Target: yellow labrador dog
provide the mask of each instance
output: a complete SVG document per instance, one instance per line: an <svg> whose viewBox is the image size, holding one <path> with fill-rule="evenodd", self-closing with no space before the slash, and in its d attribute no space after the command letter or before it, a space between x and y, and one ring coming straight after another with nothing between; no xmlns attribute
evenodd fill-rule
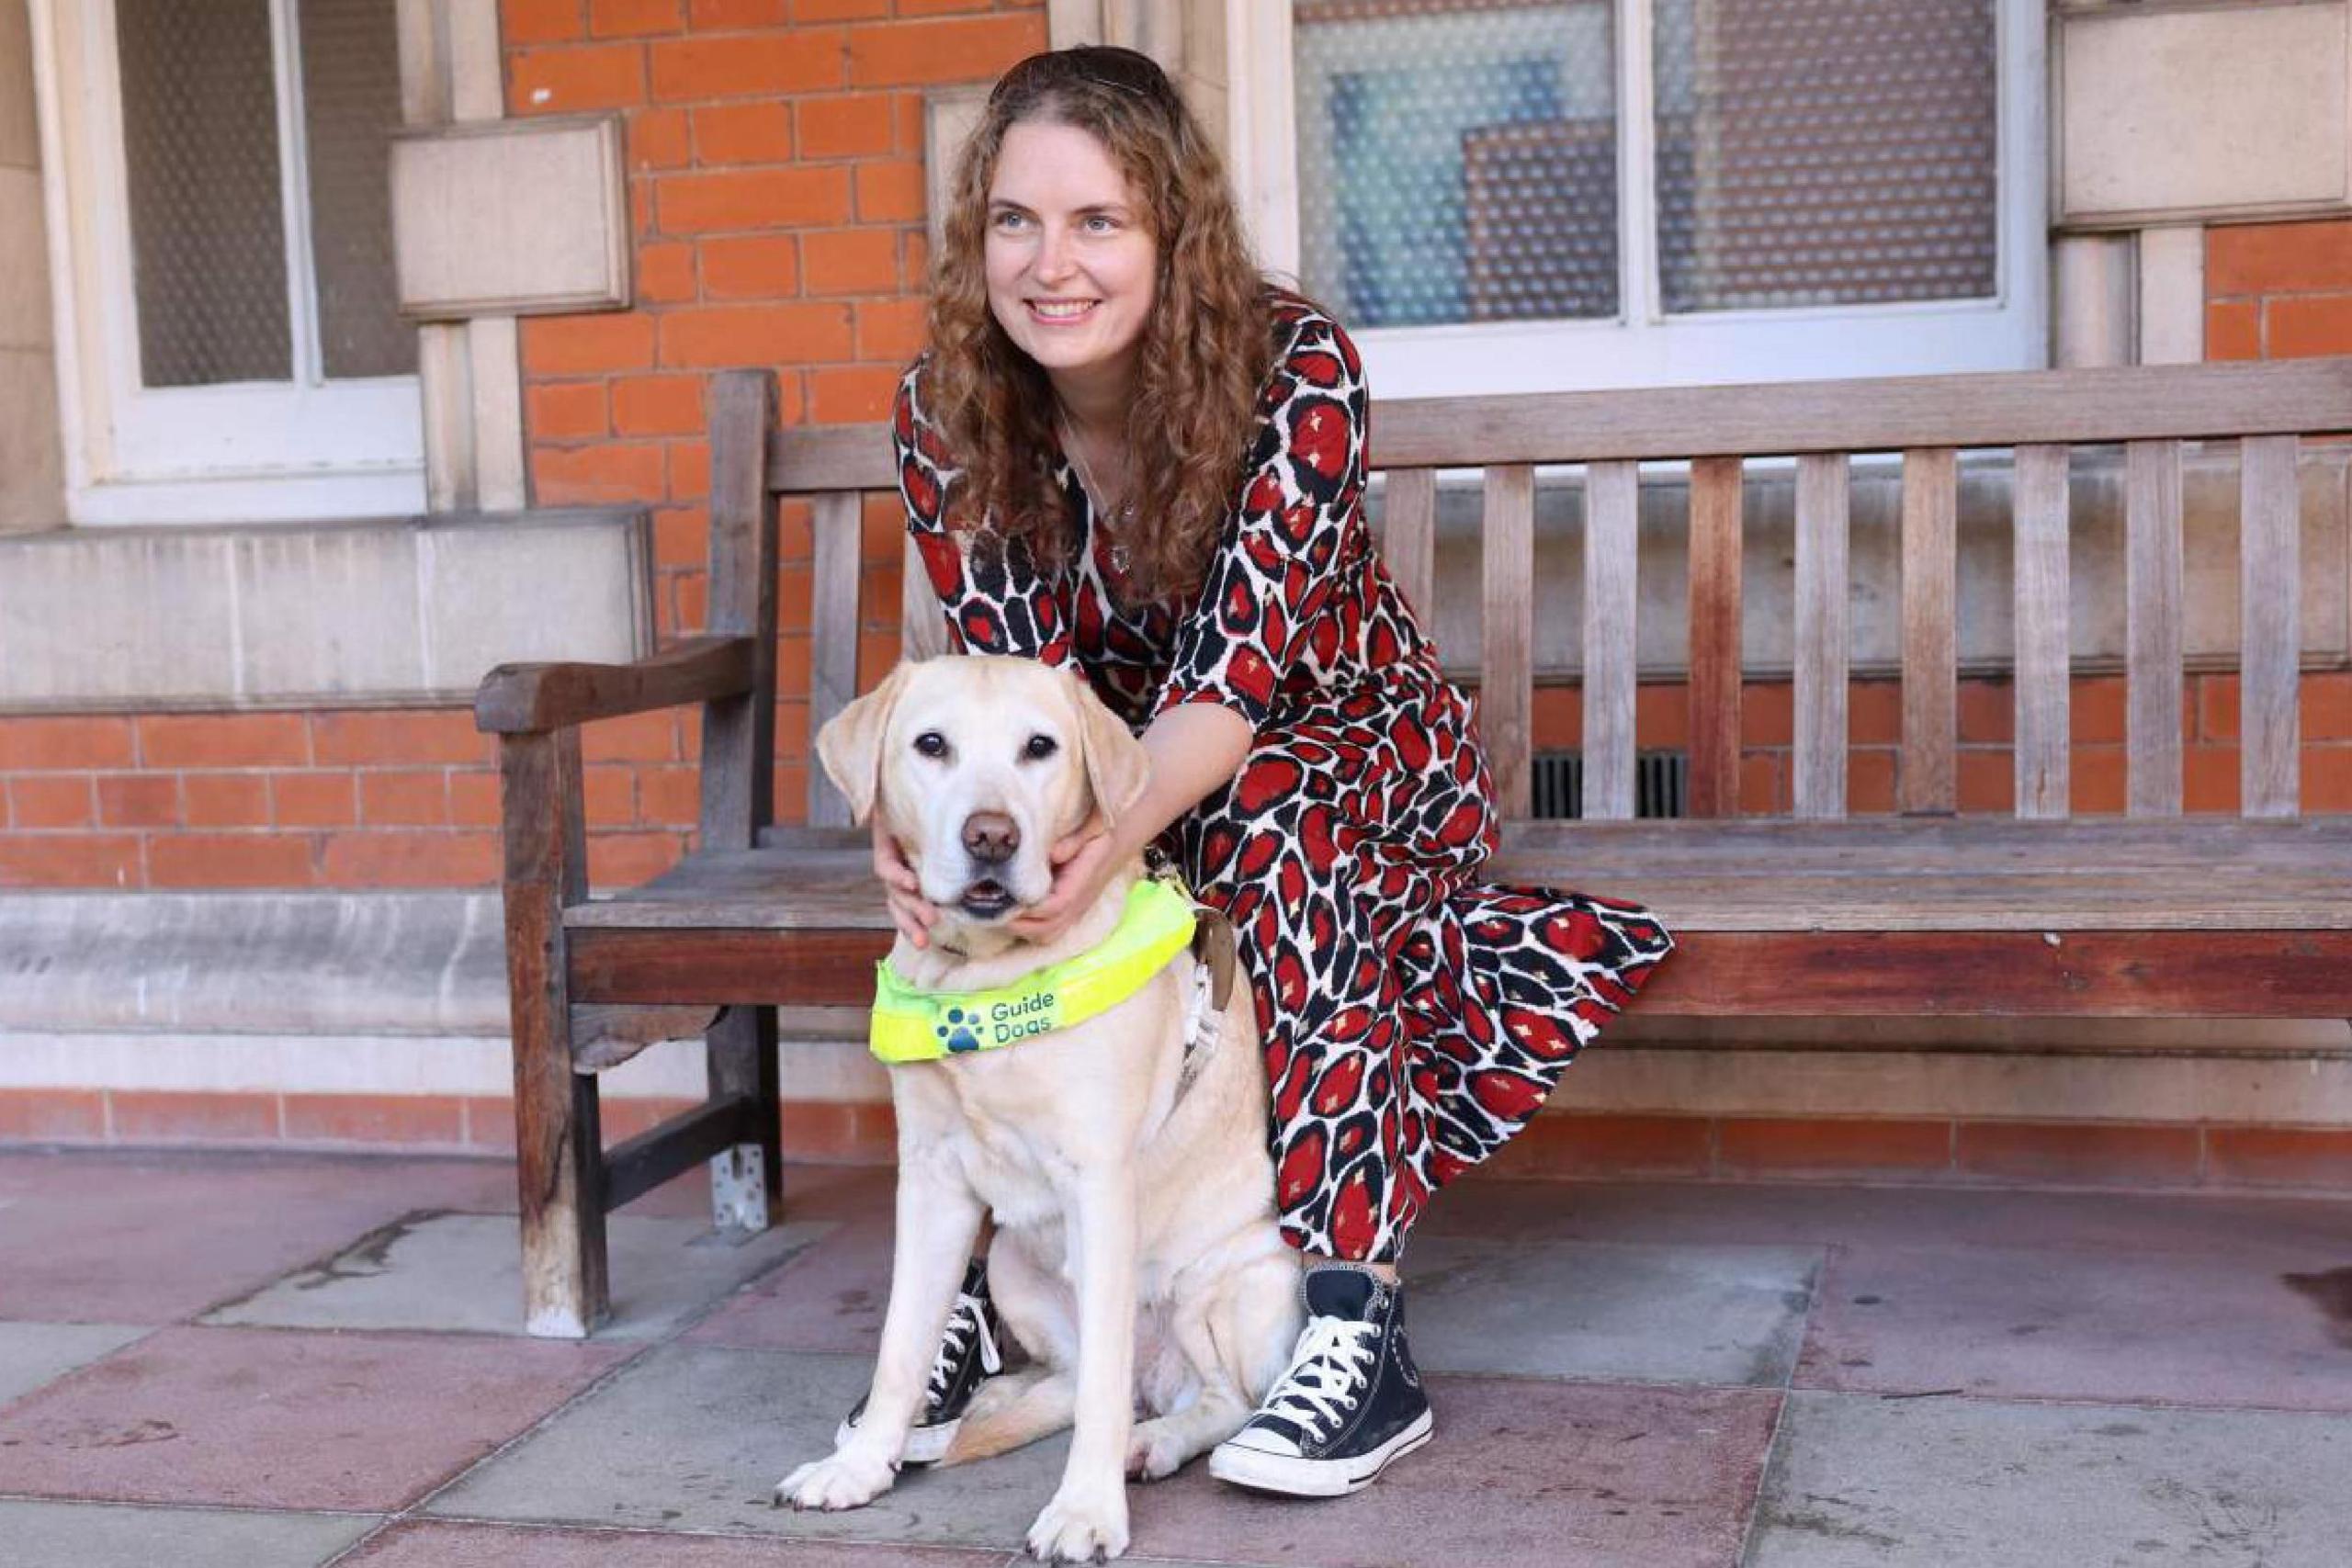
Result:
<svg viewBox="0 0 2352 1568"><path fill-rule="evenodd" d="M777 1500L800 1507L854 1508L889 1489L983 1212L999 1225L988 1261L992 1297L1034 1363L982 1385L944 1462L983 1459L1075 1425L1060 1486L1030 1529L1029 1550L1048 1562L1115 1557L1129 1541L1125 1477L1160 1478L1237 1431L1283 1367L1300 1326L1297 1260L1275 1227L1263 1069L1247 985L1204 1019L1189 1062L1186 1022L1196 960L1182 953L1109 1011L1023 1043L891 1068L899 1148L893 1278L876 1371L864 1415L830 1456L797 1468L777 1486ZM1098 945L1116 925L1140 863L1125 867L1060 942L1043 947L1016 939L1005 921L1050 892L1049 847L1099 812L1108 820L1133 807L1148 781L1144 749L1079 677L1022 659L955 657L900 666L878 690L851 705L819 735L820 761L862 822L876 811L942 914L922 951L900 939L889 959L901 979L930 991L990 990Z"/></svg>

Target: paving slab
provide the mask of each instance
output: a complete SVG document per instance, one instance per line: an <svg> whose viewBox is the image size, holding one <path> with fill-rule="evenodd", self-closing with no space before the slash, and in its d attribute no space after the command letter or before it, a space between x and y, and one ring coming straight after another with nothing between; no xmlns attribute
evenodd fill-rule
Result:
<svg viewBox="0 0 2352 1568"><path fill-rule="evenodd" d="M892 1263L893 1227L888 1215L842 1225L719 1306L684 1337L687 1342L740 1348L857 1354L872 1357L878 1348Z"/></svg>
<svg viewBox="0 0 2352 1568"><path fill-rule="evenodd" d="M1800 1348L1822 1253L1816 1248L1551 1242L1516 1244L1438 1237L1415 1241L1408 1260L1407 1309L1416 1358L1424 1370L1584 1379L1775 1386L1785 1385Z"/></svg>
<svg viewBox="0 0 2352 1568"><path fill-rule="evenodd" d="M200 1319L207 1324L338 1329L404 1329L520 1335L524 1325L519 1223L514 1216L421 1213L396 1219L334 1253ZM829 1231L829 1221L784 1224L742 1239L713 1232L704 1220L615 1214L606 1221L612 1314L596 1337L638 1342L667 1337L689 1317Z"/></svg>
<svg viewBox="0 0 2352 1568"><path fill-rule="evenodd" d="M1768 1391L1685 1389L1449 1378L1430 1381L1440 1422L1437 1443L1356 1497L1312 1506L1255 1497L1212 1482L1197 1462L1177 1479L1129 1492L1135 1553L1139 1559L1346 1565L1443 1562L1721 1565L1735 1554L1766 1450L1778 1395ZM431 1502L428 1513L468 1518L564 1520L716 1532L762 1532L805 1539L956 1544L1015 1551L1058 1480L1068 1441L1060 1437L975 1466L909 1472L872 1506L839 1514L801 1514L768 1507L769 1488L792 1465L829 1450L839 1415L865 1389L865 1358L678 1346L654 1352Z"/></svg>
<svg viewBox="0 0 2352 1568"><path fill-rule="evenodd" d="M1832 1262L1795 1381L1800 1387L1860 1391L1961 1390L1972 1394L2222 1406L2352 1411L2352 1359L2316 1280L2350 1253L2279 1252L2259 1260L2245 1256L2120 1256L2049 1250L1861 1247L1841 1252Z"/></svg>
<svg viewBox="0 0 2352 1568"><path fill-rule="evenodd" d="M408 1521L390 1529L336 1566L340 1568L1005 1568L1007 1553L925 1547L801 1541L689 1534L679 1531L594 1530L436 1521ZM1125 1568L1149 1567L1125 1558Z"/></svg>
<svg viewBox="0 0 2352 1568"><path fill-rule="evenodd" d="M433 1500L426 1512L463 1517L629 1526L823 1540L943 1544L1015 1551L1057 1483L1068 1439L1053 1439L981 1465L906 1472L893 1491L865 1508L831 1515L771 1508L772 1488L792 1467L831 1452L839 1420L868 1386L870 1358L673 1346L651 1350L618 1376Z"/></svg>
<svg viewBox="0 0 2352 1568"><path fill-rule="evenodd" d="M1722 1568L1736 1560L1781 1395L1775 1391L1570 1383L1451 1377L1430 1380L1437 1432L1431 1446L1395 1465L1374 1486L1345 1499L1300 1500L1262 1497L1215 1483L1198 1463L1169 1482L1130 1491L1135 1549L1144 1555L1222 1562L1271 1562L1320 1568L1389 1568L1524 1563L1552 1568Z"/></svg>
<svg viewBox="0 0 2352 1568"><path fill-rule="evenodd" d="M411 1505L435 1485L535 1423L631 1352L624 1346L406 1334L370 1334L182 1326L165 1329L23 1398L0 1414L0 1494L305 1509L390 1511Z"/></svg>
<svg viewBox="0 0 2352 1568"><path fill-rule="evenodd" d="M155 1325L177 1321L247 1292L415 1208L463 1209L513 1177L487 1162L304 1158L234 1159L171 1155L106 1156L13 1155L0 1157L0 1190L19 1200L0 1211L0 1319Z"/></svg>
<svg viewBox="0 0 2352 1568"><path fill-rule="evenodd" d="M2085 1568L2088 1565L2188 1563L2267 1568L2343 1568L2352 1539L2352 1418L2325 1414L2016 1404L1967 1398L1898 1398L1804 1392L1790 1393L1747 1563L1747 1568L1945 1568L1954 1564L2000 1563L2001 1568Z"/></svg>
<svg viewBox="0 0 2352 1568"><path fill-rule="evenodd" d="M376 1516L207 1510L0 1500L0 1560L13 1568L151 1568L162 1562L175 1568L314 1568L350 1546L380 1522Z"/></svg>
<svg viewBox="0 0 2352 1568"><path fill-rule="evenodd" d="M145 1325L0 1322L0 1407L75 1368L95 1360L149 1332Z"/></svg>

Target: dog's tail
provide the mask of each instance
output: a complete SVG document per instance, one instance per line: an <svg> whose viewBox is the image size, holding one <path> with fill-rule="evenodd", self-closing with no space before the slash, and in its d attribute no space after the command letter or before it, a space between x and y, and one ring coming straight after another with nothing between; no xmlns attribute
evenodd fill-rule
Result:
<svg viewBox="0 0 2352 1568"><path fill-rule="evenodd" d="M1002 1375L981 1385L941 1463L954 1465L992 1457L1024 1446L1071 1426L1075 1413L1075 1376L1035 1367Z"/></svg>

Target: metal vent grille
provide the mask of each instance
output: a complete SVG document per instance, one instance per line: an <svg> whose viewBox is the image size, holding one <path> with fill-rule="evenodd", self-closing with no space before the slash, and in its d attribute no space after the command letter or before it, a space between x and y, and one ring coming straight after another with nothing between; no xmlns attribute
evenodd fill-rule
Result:
<svg viewBox="0 0 2352 1568"><path fill-rule="evenodd" d="M1583 816L1583 761L1579 751L1538 751L1532 760L1532 817L1540 819L1575 819ZM1689 769L1688 752L1679 750L1655 750L1636 754L1635 817L1645 818L1673 818L1684 817Z"/></svg>

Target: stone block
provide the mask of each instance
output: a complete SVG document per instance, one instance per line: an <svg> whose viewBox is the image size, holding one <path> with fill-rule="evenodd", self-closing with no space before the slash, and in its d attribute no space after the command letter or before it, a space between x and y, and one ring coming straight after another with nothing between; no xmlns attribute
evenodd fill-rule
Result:
<svg viewBox="0 0 2352 1568"><path fill-rule="evenodd" d="M41 177L37 170L7 166L0 162L0 348L48 348L53 338Z"/></svg>
<svg viewBox="0 0 2352 1568"><path fill-rule="evenodd" d="M491 121L395 137L390 153L395 265L402 310L419 320L456 320L488 314L557 313L626 307L629 302L629 220L623 184L620 120L607 117Z"/></svg>
<svg viewBox="0 0 2352 1568"><path fill-rule="evenodd" d="M2123 223L2134 218L2240 214L2352 200L2352 135L2347 135L2347 6L2331 0L2324 4L2232 6L2222 9L2112 7L2063 14L2057 38L2056 200L2060 224Z"/></svg>
<svg viewBox="0 0 2352 1568"><path fill-rule="evenodd" d="M53 362L47 349L0 349L0 535L55 528L64 521L62 474ZM0 615L5 615L5 588L0 588Z"/></svg>
<svg viewBox="0 0 2352 1568"><path fill-rule="evenodd" d="M61 530L0 545L0 710L329 705L357 704L469 705L481 676L495 663L518 660L628 660L651 649L650 539L644 513L627 508L333 524Z"/></svg>

